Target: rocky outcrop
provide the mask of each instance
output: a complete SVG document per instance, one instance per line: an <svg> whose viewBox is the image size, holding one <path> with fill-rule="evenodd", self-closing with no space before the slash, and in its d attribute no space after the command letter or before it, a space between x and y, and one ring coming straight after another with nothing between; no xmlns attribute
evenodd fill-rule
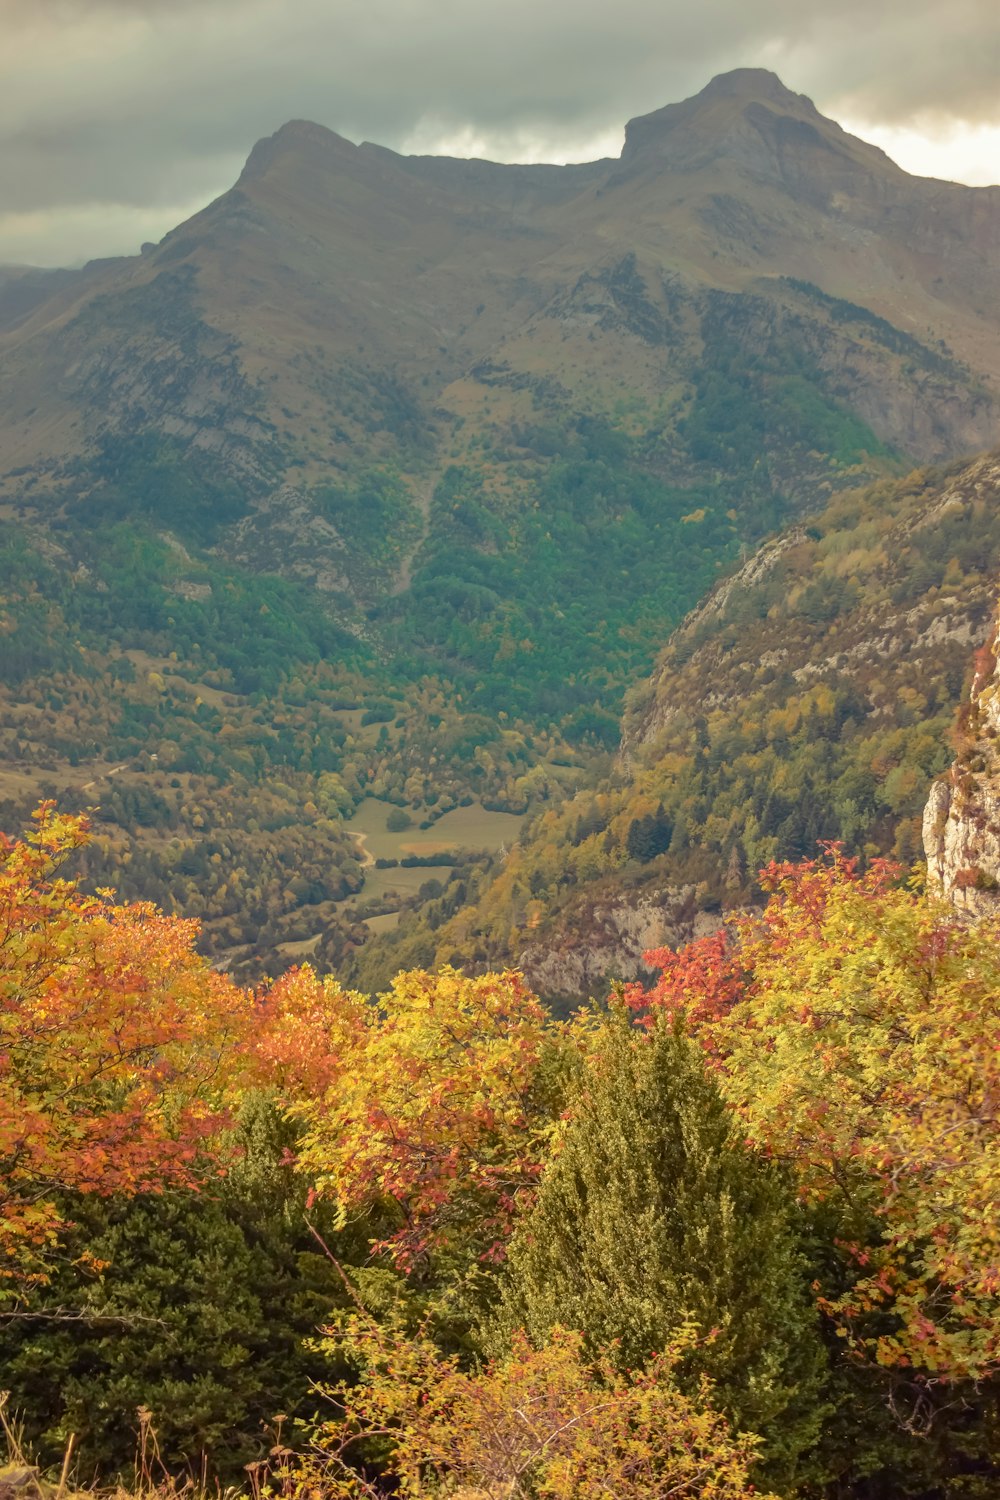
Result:
<svg viewBox="0 0 1000 1500"><path fill-rule="evenodd" d="M996 616L987 642L976 655L976 668L968 704L962 710L959 725L959 753L947 776L933 784L924 815L923 836L930 884L970 921L1000 914L1000 662L1000 616Z"/></svg>
<svg viewBox="0 0 1000 1500"><path fill-rule="evenodd" d="M649 974L643 957L649 950L664 947L677 948L717 929L722 923L721 913L699 910L694 885L667 885L635 891L609 892L581 905L560 928L558 933L521 951L515 961L536 991L549 997L603 995L613 980L629 981Z"/></svg>

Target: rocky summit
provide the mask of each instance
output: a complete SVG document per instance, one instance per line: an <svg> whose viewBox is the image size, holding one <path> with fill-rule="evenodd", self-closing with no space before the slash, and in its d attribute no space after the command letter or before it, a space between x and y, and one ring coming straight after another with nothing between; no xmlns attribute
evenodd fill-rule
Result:
<svg viewBox="0 0 1000 1500"><path fill-rule="evenodd" d="M716 77L699 95L629 122L622 158L560 168L403 156L371 144L356 145L308 121L289 123L254 148L236 186L140 256L46 276L6 271L0 292L0 441L6 459L2 491L23 504L62 486L118 434L153 430L192 456L221 458L240 479L250 511L264 510L282 484L308 485L322 471L393 457L409 469L425 457L550 411L611 412L622 391L662 408L661 423L674 438L701 366L718 360L720 339L747 355L780 344L825 397L855 413L881 441L921 460L939 460L998 439L1000 191L913 178L760 69ZM818 477L798 462L792 479L805 487Z"/></svg>

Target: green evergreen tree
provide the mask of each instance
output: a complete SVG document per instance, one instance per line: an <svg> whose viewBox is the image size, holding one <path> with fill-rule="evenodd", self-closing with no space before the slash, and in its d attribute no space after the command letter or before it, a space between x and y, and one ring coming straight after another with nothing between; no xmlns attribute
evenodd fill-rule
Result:
<svg viewBox="0 0 1000 1500"><path fill-rule="evenodd" d="M648 1035L636 1031L625 1014L614 1013L561 1150L543 1175L537 1202L512 1242L499 1309L485 1339L497 1352L518 1326L540 1343L555 1325L583 1330L595 1351L616 1344L622 1368L640 1366L690 1319L709 1337L689 1357L690 1375L706 1373L717 1383L719 1400L740 1428L759 1432L765 1443L761 1474L771 1486L794 1487L820 1434L827 1359L808 1292L797 1205L781 1170L745 1148L696 1047L664 1022Z"/></svg>
<svg viewBox="0 0 1000 1500"><path fill-rule="evenodd" d="M629 827L626 839L627 851L630 856L644 862L648 862L669 849L673 835L673 827L666 815L662 803L655 814L633 820Z"/></svg>
<svg viewBox="0 0 1000 1500"><path fill-rule="evenodd" d="M342 1278L315 1242L303 1217L302 1189L280 1158L289 1131L265 1097L248 1102L241 1128L245 1155L235 1171L214 1190L168 1193L125 1200L84 1195L64 1205L76 1223L61 1270L33 1296L27 1315L0 1320L0 1379L24 1423L29 1444L44 1464L57 1463L70 1433L76 1434L77 1463L104 1481L133 1473L139 1406L149 1409L163 1466L173 1475L201 1474L203 1461L212 1479L240 1480L246 1463L266 1455L275 1416L307 1415L315 1408L311 1382L333 1375L326 1355L305 1343L346 1299ZM355 1246L320 1217L320 1226L337 1252L349 1259Z"/></svg>

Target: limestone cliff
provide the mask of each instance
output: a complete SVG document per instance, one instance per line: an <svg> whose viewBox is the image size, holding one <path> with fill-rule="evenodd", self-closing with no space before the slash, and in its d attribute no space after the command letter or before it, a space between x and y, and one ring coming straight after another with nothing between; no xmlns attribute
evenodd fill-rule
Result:
<svg viewBox="0 0 1000 1500"><path fill-rule="evenodd" d="M946 776L934 783L924 814L923 835L930 883L970 920L1000 914L1000 691L1000 614L995 615L987 641L977 654L970 699L961 712L959 724L959 754Z"/></svg>
<svg viewBox="0 0 1000 1500"><path fill-rule="evenodd" d="M571 913L562 927L544 942L528 946L517 953L515 961L535 989L551 999L602 996L612 980L630 980L650 974L643 957L648 950L666 947L677 948L718 929L722 921L721 913L700 910L695 885L658 884L640 890L597 893Z"/></svg>

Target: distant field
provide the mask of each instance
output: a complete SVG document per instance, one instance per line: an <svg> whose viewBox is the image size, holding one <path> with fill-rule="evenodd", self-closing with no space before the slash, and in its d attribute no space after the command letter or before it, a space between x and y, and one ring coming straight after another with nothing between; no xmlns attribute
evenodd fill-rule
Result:
<svg viewBox="0 0 1000 1500"><path fill-rule="evenodd" d="M419 830L420 812L413 813L413 827L396 832L387 831L386 820L393 808L392 804L373 798L366 798L359 806L354 815L345 825L351 831L363 835L367 849L376 858L403 858L409 855L425 856L437 853L466 850L495 850L516 840L523 820L522 815L488 811L478 803L454 809L435 822L431 829ZM370 894L370 883L376 874L399 875L407 871L370 872L364 893ZM425 872L421 879L430 878Z"/></svg>
<svg viewBox="0 0 1000 1500"><path fill-rule="evenodd" d="M425 831L434 840L452 842L455 847L472 850L485 849L492 851L516 841L524 818L524 814L513 814L486 810L476 802L466 807L459 807L446 814L434 824L433 829Z"/></svg>
<svg viewBox="0 0 1000 1500"><path fill-rule="evenodd" d="M391 912L366 919L366 925L372 933L376 934L392 930L398 925L400 912Z"/></svg>
<svg viewBox="0 0 1000 1500"><path fill-rule="evenodd" d="M393 892L397 892L402 896L414 895L421 885L442 873L432 868L423 867L409 868L398 867L386 869L368 868L362 894L349 899L354 901L363 900L381 899Z"/></svg>
<svg viewBox="0 0 1000 1500"><path fill-rule="evenodd" d="M420 812L413 813L413 827L395 832L387 830L386 821L394 805L376 798L366 798L345 827L362 838L365 850L376 859L395 859L471 850L493 851L516 840L524 816L488 811L478 802L451 811L435 822L431 829L419 830ZM447 870L431 867L396 867L384 869L367 868L362 892L351 898L351 902L386 899L396 892L401 898L415 894L426 881L447 876ZM390 930L399 918L394 911L367 921L373 932Z"/></svg>
<svg viewBox="0 0 1000 1500"><path fill-rule="evenodd" d="M363 728L361 721L364 711L361 707L353 710L343 709L336 711L337 717L345 729L353 735L359 734ZM379 726L375 726L376 733Z"/></svg>
<svg viewBox="0 0 1000 1500"><path fill-rule="evenodd" d="M317 933L305 939L287 942L277 945L277 950L288 958L304 962L311 957L319 941L321 934Z"/></svg>

